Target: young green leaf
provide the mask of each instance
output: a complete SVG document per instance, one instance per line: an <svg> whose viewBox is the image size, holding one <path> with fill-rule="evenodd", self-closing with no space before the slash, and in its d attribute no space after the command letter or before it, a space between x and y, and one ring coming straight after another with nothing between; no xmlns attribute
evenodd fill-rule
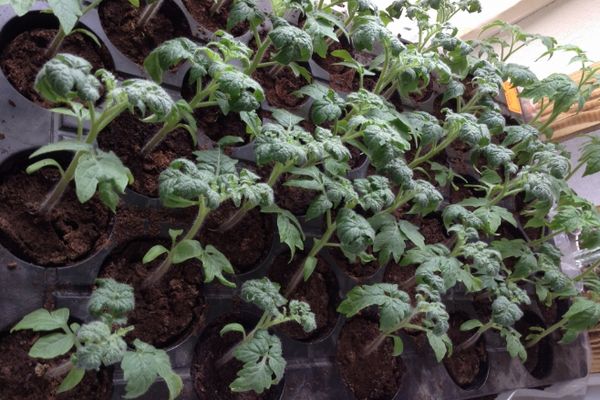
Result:
<svg viewBox="0 0 600 400"><path fill-rule="evenodd" d="M280 285L271 281L265 277L261 279L255 279L246 281L242 286L240 296L245 302L252 303L262 310L276 316L282 315L279 308L286 304L287 300L279 293L280 289Z"/></svg>
<svg viewBox="0 0 600 400"><path fill-rule="evenodd" d="M235 358L243 363L243 368L237 373L237 377L230 385L230 389L234 392L242 392L252 390L259 394L270 387L279 383L283 377L286 362L282 355L281 341L275 336L270 334L265 330L259 330L250 341L243 343L236 348L234 354Z"/></svg>
<svg viewBox="0 0 600 400"><path fill-rule="evenodd" d="M46 331L52 331L60 328L67 324L69 316L69 310L66 308L62 308L54 311L49 311L45 309L39 309L32 312L23 317L20 322L11 329L11 332L28 329L35 331L33 332Z"/></svg>
<svg viewBox="0 0 600 400"><path fill-rule="evenodd" d="M286 21L276 16L273 20L274 29L268 34L277 52L273 57L274 60L284 65L288 65L292 62L307 61L311 58L313 51L313 47L312 40L308 33L298 28L291 25Z"/></svg>
<svg viewBox="0 0 600 400"><path fill-rule="evenodd" d="M349 208L344 208L339 211L336 219L337 225L336 233L341 245L341 249L349 259L354 260L358 255L366 250L369 245L372 245L375 238L375 232L367 220Z"/></svg>
<svg viewBox="0 0 600 400"><path fill-rule="evenodd" d="M166 383L169 393L169 400L175 399L181 392L183 388L183 384L182 380L172 369L170 360L168 355L164 350L158 349L137 339L133 343L136 351L127 351L124 356L121 362L121 368L123 371L124 377L127 382L125 389L126 393L124 397L128 399L138 397L147 392L150 387L155 381L157 377L161 377Z"/></svg>
<svg viewBox="0 0 600 400"><path fill-rule="evenodd" d="M70 54L58 54L43 65L36 77L34 85L36 90L48 101L54 103L68 103L74 100L78 99L83 102L88 102L95 103L100 97L100 81L91 73L92 65L84 59Z"/></svg>

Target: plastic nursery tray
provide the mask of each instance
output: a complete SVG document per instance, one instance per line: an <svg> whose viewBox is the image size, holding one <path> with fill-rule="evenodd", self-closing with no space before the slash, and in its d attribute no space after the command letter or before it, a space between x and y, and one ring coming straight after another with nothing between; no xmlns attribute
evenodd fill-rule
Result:
<svg viewBox="0 0 600 400"><path fill-rule="evenodd" d="M84 321L89 319L86 306L94 280L107 257L121 245L141 237L148 238L166 237L167 228L189 225L189 214L161 210L159 201L128 190L117 213L108 243L98 252L87 259L66 267L46 268L21 261L0 245L0 332L5 332L24 315L44 305L49 299L58 307L70 307L73 317ZM402 356L407 369L394 399L428 400L466 399L523 387L539 387L559 381L581 377L587 374L587 338L583 335L568 346L551 345L551 367L543 378L538 379L529 374L518 360L512 360L503 348L501 338L494 334L486 334L484 340L489 359L473 388L466 391L454 383L442 363L438 364L427 345L417 352L413 337L405 335L405 351ZM335 360L338 337L345 321L340 315L330 332L313 342L295 341L280 333L285 357L288 363L285 378L275 391L275 396L284 399L352 399L352 394L342 381ZM0 80L0 174L5 173L17 159L22 158L34 148L74 136L74 124L61 116L55 115L20 95L1 73ZM183 378L185 385L181 398L188 400L197 399L190 376L190 369L196 345L202 336L204 328L221 316L233 312L236 291L214 284L204 285L203 294L207 305L200 331L192 332L167 349L175 369ZM122 54L111 44L101 26L98 14L95 9L82 18L81 24L94 32L110 53L116 74L125 77L144 77L142 69ZM18 21L10 8L4 5L0 10L0 47L4 47L18 33L37 26L50 27L53 23L51 17L33 11ZM334 273L339 299L357 283L381 281L386 268L381 268L372 276L358 281L345 273L325 250L322 257ZM273 244L264 259L256 268L235 278L238 289L244 280L266 275L274 259L285 250L274 233ZM469 299L454 290L444 299L449 311L460 310L472 315L474 311ZM165 79L165 86L175 97L179 95L186 68L182 67ZM143 228L132 237L130 226L124 226L119 214L124 208L137 215L137 221ZM166 0L173 2L185 15L197 40L205 40L208 35L199 28L179 0ZM165 399L167 394L165 384L158 381L143 399ZM254 160L252 144L233 149L232 155L246 161ZM113 398L118 400L123 392L122 371L115 368ZM320 224L304 224L307 237L319 237ZM365 176L367 162L350 173L354 177ZM256 311L244 306L236 308L249 318L254 318ZM308 109L306 104L294 111L305 115ZM39 2L34 9L40 10L46 7ZM199 132L199 139L206 142L208 138Z"/></svg>

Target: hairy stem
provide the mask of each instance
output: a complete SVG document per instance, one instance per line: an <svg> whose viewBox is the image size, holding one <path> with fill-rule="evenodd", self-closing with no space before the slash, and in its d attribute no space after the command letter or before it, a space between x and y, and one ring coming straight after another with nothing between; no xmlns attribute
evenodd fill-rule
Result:
<svg viewBox="0 0 600 400"><path fill-rule="evenodd" d="M302 263L299 264L286 289L284 295L287 299L297 288L302 281L304 276L304 267L306 260L310 257L315 257L328 243L331 237L335 231L337 226L336 222L334 222L329 224L327 229L319 240L315 241L309 253Z"/></svg>
<svg viewBox="0 0 600 400"><path fill-rule="evenodd" d="M245 336L245 338L232 347L217 361L215 365L217 369L222 367L234 358L234 353L237 348L241 345L248 342L255 336L256 332L262 329L268 329L270 316L267 312L264 312L260 319L253 330Z"/></svg>
<svg viewBox="0 0 600 400"><path fill-rule="evenodd" d="M467 349L473 346L479 339L482 335L483 333L492 328L493 324L494 323L490 321L484 325L479 328L477 332L468 339L459 345L455 347L455 352L459 352Z"/></svg>
<svg viewBox="0 0 600 400"><path fill-rule="evenodd" d="M251 211L254 207L256 207L247 202L246 201L231 217L217 228L217 232L224 233L234 228L238 223L240 223L250 210ZM266 184L272 188L278 180L282 174L286 172L293 164L285 164L285 165L277 163L272 170L268 180Z"/></svg>
<svg viewBox="0 0 600 400"><path fill-rule="evenodd" d="M164 0L155 0L154 2L145 6L138 20L137 25L138 28L142 28L146 26L150 20L154 17L162 5Z"/></svg>
<svg viewBox="0 0 600 400"><path fill-rule="evenodd" d="M257 50L252 62L246 70L245 73L250 76L255 72L265 55L266 51L271 44L271 40L268 35L264 41Z"/></svg>
<svg viewBox="0 0 600 400"><path fill-rule="evenodd" d="M383 84L385 80L388 71L390 59L390 52L387 46L384 46L385 57L381 73L374 89L374 93L379 94L383 88Z"/></svg>
<svg viewBox="0 0 600 400"><path fill-rule="evenodd" d="M187 240L192 240L197 234L201 228L210 210L206 205L204 199L200 199L198 212L193 224L184 236L176 244L172 246L171 251L159 266L146 277L142 285L143 288L147 288L152 286L162 279L172 264L172 250L180 243Z"/></svg>
<svg viewBox="0 0 600 400"><path fill-rule="evenodd" d="M566 319L562 319L538 335L532 340L526 343L525 347L528 348L532 347L542 340L543 339L562 327L566 324L568 320Z"/></svg>
<svg viewBox="0 0 600 400"><path fill-rule="evenodd" d="M58 203L62 197L74 175L80 158L85 152L80 151L76 153L59 181L42 203L41 203L37 213L44 214L48 214ZM127 105L126 103L123 104L117 104L110 108L106 109L96 121L92 120L92 125L85 141L88 144L93 144L101 130L109 123L117 117L120 113L126 109ZM90 113L91 117L96 114ZM88 106L93 109L93 105Z"/></svg>
<svg viewBox="0 0 600 400"><path fill-rule="evenodd" d="M439 153L452 143L456 139L456 134L449 134L439 145L435 146L428 152L422 156L417 158L413 159L413 161L409 163L409 167L412 169L429 160Z"/></svg>
<svg viewBox="0 0 600 400"><path fill-rule="evenodd" d="M46 50L45 55L49 59L54 57L57 53L63 42L66 37L66 35L61 26L58 30L52 41Z"/></svg>
<svg viewBox="0 0 600 400"><path fill-rule="evenodd" d="M373 353L376 350L382 345L387 337L387 333L381 332L376 338L365 346L362 352L363 357L366 357Z"/></svg>
<svg viewBox="0 0 600 400"><path fill-rule="evenodd" d="M213 15L218 12L221 8L227 4L229 0L218 0L214 2L210 9L210 14Z"/></svg>
<svg viewBox="0 0 600 400"><path fill-rule="evenodd" d="M141 151L142 156L145 156L153 151L167 136L175 128L176 124L165 123L156 134L154 134L150 140L144 145Z"/></svg>
<svg viewBox="0 0 600 400"><path fill-rule="evenodd" d="M69 360L67 360L56 366L48 370L45 375L50 378L55 379L59 378L63 376L69 372L74 366L74 364Z"/></svg>

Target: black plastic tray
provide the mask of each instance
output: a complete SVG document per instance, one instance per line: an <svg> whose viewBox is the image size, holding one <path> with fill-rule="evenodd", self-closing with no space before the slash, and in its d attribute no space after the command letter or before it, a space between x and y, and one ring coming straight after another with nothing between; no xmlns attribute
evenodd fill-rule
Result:
<svg viewBox="0 0 600 400"><path fill-rule="evenodd" d="M402 357L408 369L394 399L428 400L466 399L523 387L537 387L587 375L587 338L583 334L570 346L552 345L552 369L543 379L537 379L528 373L520 362L509 357L498 335L485 333L485 340L488 357L487 369L474 389L463 390L453 382L442 363L437 363L430 349L417 351L411 337L406 334L406 347ZM0 245L0 331L6 331L24 315L42 306L51 295L57 307L70 307L74 319L89 320L86 306L92 284L105 260L114 249L125 242L140 237L123 237L122 231L117 240L113 234L104 248L84 261L66 267L48 268L33 265L17 258ZM353 399L352 394L342 381L335 360L337 339L346 321L340 315L330 334L310 343L292 340L282 335L284 354L288 364L284 381L279 387L282 399ZM73 122L36 105L18 93L0 72L0 173L4 173L14 157L51 142L74 136ZM202 334L201 330L189 334L178 343L167 349L175 369L183 378L185 385L181 398L189 400L197 399L190 376L190 369L196 344ZM93 10L82 18L81 24L94 32L110 53L116 74L123 77L146 77L141 67L128 59L111 44L102 28L97 11ZM205 327L220 316L231 312L236 291L210 284L205 286L204 294L207 305ZM4 46L16 32L29 29L49 17L33 12L17 21L13 11L3 5L0 9L0 46ZM263 276L267 273L274 258L284 250L275 232L273 243L267 256L254 270L235 277L238 287L247 279ZM341 299L357 282L337 266L333 258L324 250L322 256L335 274ZM159 201L128 190L122 201L126 205L153 210L160 208ZM470 300L455 289L445 299L449 311L458 310L473 312ZM167 74L164 85L175 98L179 96L186 69L183 65L176 72ZM166 0L173 2L185 15L195 37L202 42L210 36L191 17L179 0ZM147 221L146 237L164 236L172 224L162 221ZM249 161L254 161L253 144L232 149L232 156ZM165 383L157 382L143 399L164 399L167 395ZM121 398L124 389L121 370L115 369L113 399ZM305 224L306 237L319 237L320 223ZM381 281L386 268L380 268L374 275L359 282L364 283ZM366 175L368 162L351 172L352 178ZM310 105L309 101L294 111L306 117ZM199 131L199 139L204 142L210 140ZM36 3L35 10L45 9L43 3ZM431 107L433 99L429 99L423 108ZM327 85L326 76L317 76ZM267 3L262 3L266 10L271 6ZM179 219L184 226L187 221ZM246 310L249 316L253 310Z"/></svg>

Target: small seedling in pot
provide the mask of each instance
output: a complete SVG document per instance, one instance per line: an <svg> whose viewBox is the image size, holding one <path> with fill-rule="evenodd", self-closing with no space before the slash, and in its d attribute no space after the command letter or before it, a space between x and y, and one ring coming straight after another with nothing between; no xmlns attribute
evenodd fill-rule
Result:
<svg viewBox="0 0 600 400"><path fill-rule="evenodd" d="M261 121L256 117L248 121L248 127L254 140L256 161L259 166L268 165L274 165L266 184L272 187L277 183L281 176L287 173L294 173L296 168L307 168L328 161L345 163L350 157L350 151L327 129L317 128L314 136L298 125L303 119L283 110L274 110L272 114L274 119L279 123L269 122L261 126ZM218 228L220 232L225 232L236 226L255 205L245 203L238 211Z"/></svg>
<svg viewBox="0 0 600 400"><path fill-rule="evenodd" d="M308 70L296 63L301 62L306 62L312 57L313 49L312 39L306 32L299 28L293 26L283 19L278 17L273 17L273 28L263 42L258 36L255 38L257 50L250 64L244 71L246 74L251 75L259 68L272 67L270 71L270 75L277 75L283 68L288 67L293 71L295 75L301 75L310 83L312 78ZM275 51L270 60L263 62L264 57L267 50L270 46L274 47Z"/></svg>
<svg viewBox="0 0 600 400"><path fill-rule="evenodd" d="M103 129L126 110L138 111L143 115L148 113L147 121L169 120L173 114L179 115L175 104L162 88L150 81L138 79L132 79L119 83L112 74L102 69L98 70L95 75L91 73L92 66L82 58L67 54L60 54L45 64L36 77L35 88L47 101L57 104L64 104L68 107L55 108L51 110L77 119L77 135L75 140L65 140L43 146L31 154L30 158L60 151L69 151L75 153L67 168L63 169L56 160L48 158L35 162L26 169L29 174L45 167L56 167L61 175L61 179L40 206L39 213L47 213L57 205L71 181L74 180L77 197L82 204L91 199L97 191L102 202L114 212L119 200L119 194L123 194L127 184L133 181L132 175L113 152L105 152L94 147L96 139ZM96 110L95 104L101 97L102 92L103 98L100 111ZM84 137L84 122L89 122L90 128Z"/></svg>
<svg viewBox="0 0 600 400"><path fill-rule="evenodd" d="M69 323L69 310L65 308L49 311L45 309L39 309L25 316L11 331L30 330L50 333L37 339L29 351L29 357L51 360L73 351L69 359L46 372L47 377L57 379L66 374L58 388L57 393L67 392L79 384L87 371L97 371L102 367L108 367L120 363L125 382L125 398L135 398L144 395L159 376L166 382L169 392L169 399L177 398L183 387L182 379L172 370L169 357L167 353L137 339L133 343L135 350L128 349L124 336L129 332L134 330L134 326L127 326L127 314L134 309L134 298L133 289L129 286L110 279L98 279L88 305L89 312L96 319L85 324Z"/></svg>
<svg viewBox="0 0 600 400"><path fill-rule="evenodd" d="M396 284L379 283L375 284L358 286L349 291L346 297L336 310L348 318L353 317L361 311L372 306L377 306L379 313L379 327L380 333L377 337L362 348L362 357L367 357L375 351L390 337L393 341L393 355L398 356L402 354L404 346L401 338L398 333L403 330L409 329L426 333L429 343L434 351L437 361L441 361L446 355L452 352L452 344L446 333L448 329L448 322L449 316L435 291L424 285L418 288L422 293L417 293L417 303L415 307L411 306L410 298L408 294L398 289ZM419 322L414 322L420 314L424 318Z"/></svg>
<svg viewBox="0 0 600 400"><path fill-rule="evenodd" d="M264 93L260 85L250 77L228 63L232 61L240 62L244 66L249 64L250 49L224 32L220 31L215 34L220 40L210 42L205 46L201 46L186 38L177 38L165 42L152 51L144 61L144 67L153 80L160 83L165 72L171 68L186 60L190 65L187 83L195 86L195 93L192 99L187 103L188 111L214 106L218 106L225 115L231 112L238 112L244 115L259 108L260 104L264 99Z"/></svg>
<svg viewBox="0 0 600 400"><path fill-rule="evenodd" d="M544 338L557 331L562 330L563 332L561 343L567 344L573 342L579 334L593 328L600 321L600 306L597 293L589 298L581 296L575 297L571 306L558 322L546 329L536 327L530 329L534 332L527 336L526 347L532 347Z"/></svg>
<svg viewBox="0 0 600 400"><path fill-rule="evenodd" d="M83 8L79 0L55 0L48 3L50 12L58 18L59 22L59 29L46 50L45 55L49 58L54 57L58 52L62 44L67 36L74 33L81 33L92 39L100 47L99 39L90 31L82 28L75 28L80 18L99 5L103 0L95 0ZM30 10L35 2L35 0L5 0L2 4L9 3L18 16L22 16Z"/></svg>
<svg viewBox="0 0 600 400"><path fill-rule="evenodd" d="M523 345L520 340L521 334L512 326L523 317L523 313L517 304L513 303L507 298L503 296L499 296L492 302L492 314L489 322L483 323L475 319L464 322L459 329L466 331L477 329L476 333L464 342L456 346L456 351L461 351L467 349L475 344L486 331L491 330L497 330L505 340L507 349L511 357L519 357L523 362L527 359L527 354Z"/></svg>
<svg viewBox="0 0 600 400"><path fill-rule="evenodd" d="M226 200L231 200L237 208L243 203L254 206L270 206L273 202L273 192L269 186L259 182L259 177L247 169L236 170L236 161L223 154L220 149L195 152L197 163L184 159L176 159L161 174L159 180L159 192L162 205L171 208L183 208L194 207L198 209L197 215L191 227L183 234L183 230L169 230L172 241L170 250L160 244L152 247L143 258L144 263L150 262L162 255L167 255L159 266L149 274L143 284L146 287L153 285L161 279L173 264L179 264L191 259L198 259L202 265L206 282L210 282L216 278L222 284L233 287L233 283L227 280L223 274L233 274L234 270L227 258L212 245L204 246L195 238L208 215Z"/></svg>
<svg viewBox="0 0 600 400"><path fill-rule="evenodd" d="M243 363L242 369L238 371L237 377L230 385L232 392L244 392L252 390L259 394L280 382L284 374L286 362L282 355L281 342L277 336L269 333L269 329L278 325L292 321L300 324L305 332L310 332L316 329L316 323L315 316L307 303L296 300L288 300L280 294L280 285L265 278L246 281L242 286L240 296L245 302L253 304L264 312L260 319L251 331L247 332L243 325L238 323L232 323L223 327L219 334L223 335L228 332L237 332L242 334L243 339L223 355L216 363L216 368L224 368L234 358Z"/></svg>

